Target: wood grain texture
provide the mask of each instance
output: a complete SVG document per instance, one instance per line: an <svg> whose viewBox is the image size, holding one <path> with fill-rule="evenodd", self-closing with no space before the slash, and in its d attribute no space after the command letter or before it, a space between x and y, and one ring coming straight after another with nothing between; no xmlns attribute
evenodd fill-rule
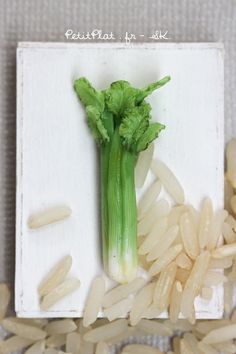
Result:
<svg viewBox="0 0 236 354"><path fill-rule="evenodd" d="M100 254L99 217L98 210L99 199L97 155L95 145L85 122L85 114L73 90L73 80L80 76L87 76L100 90L119 78L128 80L138 88L169 73L172 77L172 81L149 98L153 108L153 117L166 125L167 129L156 143L155 156L166 162L176 174L184 187L188 202L198 207L203 197L208 196L212 198L216 208L223 207L223 65L222 46L217 44L134 44L128 47L122 44L97 44L89 45L54 43L23 43L18 47L17 98L17 202L15 307L19 316L30 317L74 317L81 316L86 296L93 278L102 273ZM69 253L73 258L73 265L69 276L81 279L81 288L46 312L41 312L38 304L37 287L50 268L61 258ZM72 208L72 216L63 222L40 230L30 231L27 227L27 220L30 215L38 210L58 204L66 204ZM197 318L216 318L222 315L222 288L218 288L211 303L197 302ZM146 188L154 178L150 173L146 182Z"/></svg>

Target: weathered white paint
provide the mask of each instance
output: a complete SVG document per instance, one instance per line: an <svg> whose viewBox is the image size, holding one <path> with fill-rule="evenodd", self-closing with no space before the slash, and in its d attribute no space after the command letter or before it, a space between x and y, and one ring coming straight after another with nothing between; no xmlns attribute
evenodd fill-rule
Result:
<svg viewBox="0 0 236 354"><path fill-rule="evenodd" d="M25 317L74 317L81 316L87 292L93 278L103 272L100 257L99 226L98 214L99 200L98 169L95 145L85 122L85 113L73 90L73 80L83 75L89 78L95 86L101 89L107 87L113 80L124 79L139 87L170 74L173 80L149 98L153 108L153 118L165 124L167 128L156 143L155 155L167 163L178 177L185 189L188 202L198 207L203 197L208 196L212 198L216 209L223 206L223 50L221 45L212 43L152 44L133 44L128 46L123 44L21 43L18 48L17 65L17 196L15 307L18 315ZM70 275L81 279L81 288L46 312L40 311L38 302L37 287L50 268L67 253L73 257L73 265ZM33 212L58 204L72 207L72 216L63 222L34 231L27 229L27 219ZM197 318L216 318L222 315L222 288L218 288L214 293L214 297L210 304L197 300ZM145 184L146 188L154 178L150 173Z"/></svg>

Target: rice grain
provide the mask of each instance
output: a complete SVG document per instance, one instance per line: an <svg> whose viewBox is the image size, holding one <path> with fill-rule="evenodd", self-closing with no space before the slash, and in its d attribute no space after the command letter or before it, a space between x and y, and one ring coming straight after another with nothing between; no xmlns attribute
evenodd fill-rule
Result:
<svg viewBox="0 0 236 354"><path fill-rule="evenodd" d="M207 251L203 251L197 258L193 266L191 273L186 282L183 292L181 306L181 311L183 315L188 319L191 315L193 310L194 302L196 296L199 295L204 280L204 276L208 268L210 259L210 253Z"/></svg>
<svg viewBox="0 0 236 354"><path fill-rule="evenodd" d="M182 250L183 246L180 244L169 248L152 264L149 270L149 273L153 276L159 274L167 265L173 261Z"/></svg>
<svg viewBox="0 0 236 354"><path fill-rule="evenodd" d="M112 289L105 294L103 299L102 306L106 308L109 307L127 297L132 294L134 294L141 289L145 285L146 281L143 277L139 277L127 284L118 285L118 286Z"/></svg>
<svg viewBox="0 0 236 354"><path fill-rule="evenodd" d="M174 200L175 202L179 204L183 204L185 199L184 192L182 187L177 179L169 168L162 162L157 160L153 160L151 164L151 168L154 173L160 180L167 191Z"/></svg>
<svg viewBox="0 0 236 354"><path fill-rule="evenodd" d="M85 327L89 327L88 326L96 321L99 310L101 307L105 292L105 282L103 278L101 277L96 277L92 282L91 288L87 299L84 311L83 324Z"/></svg>
<svg viewBox="0 0 236 354"><path fill-rule="evenodd" d="M209 241L207 245L207 249L210 250L214 249L218 244L220 240L221 234L222 236L222 231L224 222L228 215L228 212L225 210L218 210L213 217L212 222L212 231L210 232L210 236Z"/></svg>
<svg viewBox="0 0 236 354"><path fill-rule="evenodd" d="M14 318L6 318L2 320L2 324L3 328L9 332L19 336L20 337L35 341L43 339L46 337L46 332L43 330L39 328L32 326L27 325L14 320Z"/></svg>
<svg viewBox="0 0 236 354"><path fill-rule="evenodd" d="M172 289L170 299L170 304L169 313L170 321L174 323L177 323L180 310L182 296L182 292L183 290L182 285L179 281L175 281L175 282Z"/></svg>
<svg viewBox="0 0 236 354"><path fill-rule="evenodd" d="M117 336L126 330L127 330L128 326L127 320L123 319L120 319L108 324L107 324L103 326L99 326L98 328L92 329L85 333L83 337L85 341L93 343L97 343L100 341L106 341L116 336Z"/></svg>
<svg viewBox="0 0 236 354"><path fill-rule="evenodd" d="M170 207L169 203L165 200L164 199L160 199L159 201L152 204L148 211L144 216L142 220L139 222L137 226L138 230L138 235L147 235L151 230L158 218L168 215L169 211L170 211Z"/></svg>
<svg viewBox="0 0 236 354"><path fill-rule="evenodd" d="M200 248L203 249L205 248L210 240L212 231L212 227L213 211L212 202L210 198L206 198L203 202L203 204L200 216L199 231L198 235L199 243Z"/></svg>
<svg viewBox="0 0 236 354"><path fill-rule="evenodd" d="M74 354L80 354L81 342L81 335L79 333L73 332L72 333L68 333L66 337L66 352Z"/></svg>
<svg viewBox="0 0 236 354"><path fill-rule="evenodd" d="M71 278L71 279L66 280L55 288L43 298L41 304L41 308L42 310L46 310L48 309L61 300L65 297L70 294L76 290L80 287L80 282L79 280L75 278Z"/></svg>
<svg viewBox="0 0 236 354"><path fill-rule="evenodd" d="M51 291L63 282L66 276L70 270L72 265L72 257L69 255L67 255L58 262L51 270L47 276L45 280L43 280L38 289L39 294L40 296L44 296L51 292Z"/></svg>
<svg viewBox="0 0 236 354"><path fill-rule="evenodd" d="M163 235L166 232L167 228L167 219L168 218L164 217L162 218L161 218L155 223L150 232L145 238L143 242L141 244L138 250L138 252L140 255L144 255L150 252L155 245L160 242Z"/></svg>
<svg viewBox="0 0 236 354"><path fill-rule="evenodd" d="M196 259L199 253L199 248L196 229L191 215L190 212L186 212L181 216L180 221L180 228L181 236L184 247L185 250L188 256L192 259Z"/></svg>
<svg viewBox="0 0 236 354"><path fill-rule="evenodd" d="M207 344L211 344L220 343L236 338L236 324L232 324L219 328L215 329L209 332L202 340L203 343Z"/></svg>
<svg viewBox="0 0 236 354"><path fill-rule="evenodd" d="M141 188L142 187L144 183L150 167L153 156L154 149L154 145L152 142L146 150L140 152L138 158L135 168L135 185L137 188Z"/></svg>
<svg viewBox="0 0 236 354"><path fill-rule="evenodd" d="M126 298L108 308L107 308L103 311L103 315L109 319L109 321L112 321L120 317L126 317L128 313L131 309L132 308L133 300L132 298Z"/></svg>
<svg viewBox="0 0 236 354"><path fill-rule="evenodd" d="M137 325L137 328L146 333L151 335L166 336L171 336L173 335L173 331L169 328L163 324L158 321L151 320L145 319L141 319Z"/></svg>
<svg viewBox="0 0 236 354"><path fill-rule="evenodd" d="M153 294L155 286L155 284L153 283L149 283L151 284L146 285L136 296L134 300L133 305L130 312L130 322L132 326L137 325L137 324L140 320L142 316L151 304L153 299Z"/></svg>
<svg viewBox="0 0 236 354"><path fill-rule="evenodd" d="M72 319L64 319L62 320L54 320L48 323L45 327L45 331L50 335L61 334L66 334L74 331L78 328L77 327L75 323Z"/></svg>
<svg viewBox="0 0 236 354"><path fill-rule="evenodd" d="M69 207L65 206L61 206L57 207L53 207L42 211L30 216L28 220L28 227L31 229L37 229L56 222L63 220L71 215L71 210Z"/></svg>
<svg viewBox="0 0 236 354"><path fill-rule="evenodd" d="M159 195L161 190L161 182L158 180L156 180L148 189L144 195L141 199L139 203L138 210L138 217L139 221L143 217L150 207L155 201Z"/></svg>
<svg viewBox="0 0 236 354"><path fill-rule="evenodd" d="M0 341L0 350L1 354L8 354L20 351L25 348L26 348L34 342L35 341L29 340L31 339L22 338L16 335L2 341Z"/></svg>
<svg viewBox="0 0 236 354"><path fill-rule="evenodd" d="M172 262L162 271L156 283L155 290L154 289L153 301L154 305L160 310L162 311L166 310L170 302L170 297L172 288L175 278L177 268L176 263Z"/></svg>
<svg viewBox="0 0 236 354"><path fill-rule="evenodd" d="M47 347L54 348L59 348L64 345L65 345L66 341L66 334L55 334L48 337L47 336L46 343Z"/></svg>
<svg viewBox="0 0 236 354"><path fill-rule="evenodd" d="M24 354L44 354L45 346L45 340L42 340L38 341L31 346L26 350Z"/></svg>
<svg viewBox="0 0 236 354"><path fill-rule="evenodd" d="M147 261L151 261L155 260L161 256L162 256L164 252L168 249L176 238L179 230L179 228L176 224L176 226L173 226L167 230L167 232L163 234L160 240L160 242L158 242L148 254L147 257Z"/></svg>

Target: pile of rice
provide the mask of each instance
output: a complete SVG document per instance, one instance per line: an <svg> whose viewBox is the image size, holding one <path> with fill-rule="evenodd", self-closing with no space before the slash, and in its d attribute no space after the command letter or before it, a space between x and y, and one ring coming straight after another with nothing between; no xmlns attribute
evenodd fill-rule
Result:
<svg viewBox="0 0 236 354"><path fill-rule="evenodd" d="M140 265L146 272L144 277L138 277L128 284L118 285L106 292L105 282L102 276L93 280L84 311L84 319L60 319L49 321L45 319L24 319L5 317L10 299L10 292L6 284L0 284L0 316L1 324L6 333L6 338L0 341L0 354L11 353L24 349L26 354L52 354L61 353L84 354L108 354L118 350L123 354L158 354L162 353L195 354L236 353L236 312L232 309L233 288L236 277L236 212L236 196L233 191L236 186L236 138L227 145L226 155L227 159L227 170L225 176L225 209L215 211L209 198L204 199L200 213L191 206L184 204L185 198L182 186L167 166L162 162L152 160L153 146L140 155L136 171L136 179L138 186L142 187L150 165L156 179L139 202L138 210L138 249ZM46 309L79 287L79 280L73 279L65 280L73 260L68 256L58 262L38 288L42 308ZM215 287L224 284L225 290L225 317L221 320L195 320L195 299L200 296L206 301L210 301ZM149 345L139 344L144 336L158 336L168 338L169 347L159 349ZM176 204L172 208L166 200L158 198L163 187ZM168 311L169 320L153 320L164 311ZM103 311L104 319L97 319L99 311ZM53 219L59 221L54 209ZM127 344L131 336L134 344ZM181 313L186 319L178 319ZM50 218L46 217L47 223L50 223Z"/></svg>

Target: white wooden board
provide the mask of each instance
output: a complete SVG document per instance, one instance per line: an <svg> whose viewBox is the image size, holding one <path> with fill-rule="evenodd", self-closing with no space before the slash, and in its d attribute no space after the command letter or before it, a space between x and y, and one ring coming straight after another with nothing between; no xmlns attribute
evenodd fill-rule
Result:
<svg viewBox="0 0 236 354"><path fill-rule="evenodd" d="M141 87L166 75L171 75L172 81L149 98L153 108L153 117L166 125L166 129L156 143L155 155L169 165L178 177L185 189L188 202L197 207L205 196L211 197L216 208L223 207L223 50L220 44L197 43L173 44L135 44L128 46L120 44L21 43L18 48L17 63L17 197L15 306L18 316L27 317L74 317L81 316L88 290L92 279L103 272L100 254L98 207L98 195L99 191L97 157L94 143L85 121L85 113L73 90L73 80L84 75L99 89L105 88L113 81L120 79L128 80L137 87ZM70 276L78 277L82 284L80 289L60 302L47 312L40 311L37 292L38 285L51 267L67 254L73 256L73 264ZM27 220L30 214L49 206L67 203L72 208L73 214L68 220L37 231L30 231L27 227ZM197 318L217 318L221 316L223 308L222 302L223 296L222 288L218 287L215 292L213 300L209 304L197 300ZM153 178L150 173L145 185L146 188Z"/></svg>

